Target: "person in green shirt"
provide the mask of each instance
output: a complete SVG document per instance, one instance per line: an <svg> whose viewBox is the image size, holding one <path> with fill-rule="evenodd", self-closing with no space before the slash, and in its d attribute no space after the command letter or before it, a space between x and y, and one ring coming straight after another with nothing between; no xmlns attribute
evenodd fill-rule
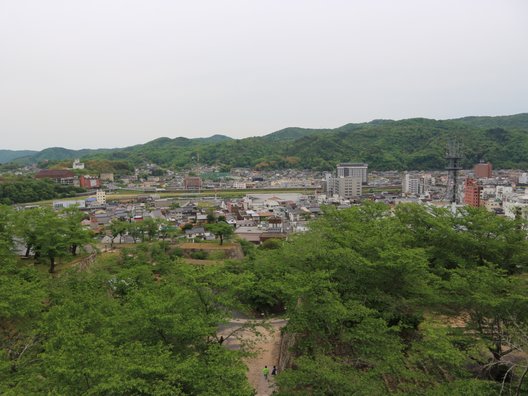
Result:
<svg viewBox="0 0 528 396"><path fill-rule="evenodd" d="M269 367L268 369L267 364L263 369L262 371L265 379L268 380L269 371Z"/></svg>

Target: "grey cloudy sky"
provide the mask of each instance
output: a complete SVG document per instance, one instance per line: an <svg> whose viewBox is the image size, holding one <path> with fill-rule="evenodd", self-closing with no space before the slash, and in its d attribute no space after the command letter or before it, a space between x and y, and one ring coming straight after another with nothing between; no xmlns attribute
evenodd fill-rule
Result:
<svg viewBox="0 0 528 396"><path fill-rule="evenodd" d="M52 146L73 148L120 147L145 142L161 136L201 137L219 133L238 138L265 134L288 126L329 127L381 118L398 119L412 117L451 118L469 115L498 115L528 112L528 0L397 0L319 0L212 0L206 1L146 0L0 0L0 132L2 149L40 149Z"/></svg>

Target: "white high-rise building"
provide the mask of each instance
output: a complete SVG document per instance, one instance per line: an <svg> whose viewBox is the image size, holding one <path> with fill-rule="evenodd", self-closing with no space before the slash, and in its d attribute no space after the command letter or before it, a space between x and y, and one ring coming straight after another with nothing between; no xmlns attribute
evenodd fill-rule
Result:
<svg viewBox="0 0 528 396"><path fill-rule="evenodd" d="M362 179L359 177L327 177L326 180L326 191L328 196L331 197L335 195L339 196L340 198L347 199L356 198L362 195Z"/></svg>
<svg viewBox="0 0 528 396"><path fill-rule="evenodd" d="M333 192L340 197L345 199L356 198L362 195L362 179L359 177L337 177L333 179Z"/></svg>
<svg viewBox="0 0 528 396"><path fill-rule="evenodd" d="M368 168L368 164L362 163L341 163L337 165L337 177L357 177L361 178L363 184L367 185L368 181L368 174L367 176Z"/></svg>
<svg viewBox="0 0 528 396"><path fill-rule="evenodd" d="M402 180L402 190L403 194L415 195L419 195L427 193L431 184L431 178L427 175L412 175L406 172Z"/></svg>
<svg viewBox="0 0 528 396"><path fill-rule="evenodd" d="M420 191L419 192L420 182L420 178L416 176L412 176L412 175L406 172L403 178L402 183L402 192L405 194L419 195Z"/></svg>

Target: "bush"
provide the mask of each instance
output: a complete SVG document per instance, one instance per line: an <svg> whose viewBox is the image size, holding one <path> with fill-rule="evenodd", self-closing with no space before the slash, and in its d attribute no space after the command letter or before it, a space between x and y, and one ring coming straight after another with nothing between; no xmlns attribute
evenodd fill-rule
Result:
<svg viewBox="0 0 528 396"><path fill-rule="evenodd" d="M245 256L253 257L255 254L255 250L256 248L254 244L244 239L240 239L239 242L240 245L244 255Z"/></svg>
<svg viewBox="0 0 528 396"><path fill-rule="evenodd" d="M270 239L268 239L263 242L260 247L262 249L266 249L271 250L280 248L282 244L282 241L278 239L272 238Z"/></svg>
<svg viewBox="0 0 528 396"><path fill-rule="evenodd" d="M204 260L208 258L208 253L200 250L201 251L197 251L193 252L190 254L191 258L200 260Z"/></svg>
<svg viewBox="0 0 528 396"><path fill-rule="evenodd" d="M226 255L224 251L218 250L220 251L215 251L210 253L209 256L210 259L215 260L222 260L226 259Z"/></svg>
<svg viewBox="0 0 528 396"><path fill-rule="evenodd" d="M170 258L173 259L174 259L178 257L182 257L183 255L183 250L181 248L177 247L175 247L170 253Z"/></svg>

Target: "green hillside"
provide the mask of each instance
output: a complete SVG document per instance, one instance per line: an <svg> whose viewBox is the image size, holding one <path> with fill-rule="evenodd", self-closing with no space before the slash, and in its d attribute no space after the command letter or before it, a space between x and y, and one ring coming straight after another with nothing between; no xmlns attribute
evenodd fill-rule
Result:
<svg viewBox="0 0 528 396"><path fill-rule="evenodd" d="M481 159L492 161L497 168L526 168L528 164L525 153L528 148L528 130L523 123L515 124L515 119L522 121L522 117L514 116L508 128L493 127L493 120L486 120L490 128L476 127L463 120L441 121L420 118L397 121L385 120L362 124L350 124L334 129L313 130L297 128L288 128L263 137L255 137L212 144L200 144L188 139L172 139L159 146L153 142L111 153L111 159L128 159L135 163L143 161L154 162L163 166L182 167L198 161L203 164L217 164L263 168L280 168L293 167L319 169L332 169L336 163L344 161L363 161L368 163L371 169L385 170L392 169L443 169L445 165L444 152L447 141L454 137L462 143L464 155L463 166L470 167ZM504 116L496 124L505 125Z"/></svg>
<svg viewBox="0 0 528 396"><path fill-rule="evenodd" d="M524 154L528 149L528 113L513 116L495 117L472 117L456 120L441 121L419 118L396 121L390 120L378 120L361 124L349 124L333 129L319 129L287 128L262 137L234 139L212 143L182 138L159 140L97 156L113 159L128 159L134 163L151 162L170 167L183 167L198 161L203 164L265 168L282 168L293 167L319 169L332 169L336 163L344 161L363 161L368 163L371 169L385 170L392 169L443 169L445 165L444 152L447 141L454 137L462 143L464 155L463 166L470 167L481 159L490 161L498 168L528 168L528 160Z"/></svg>
<svg viewBox="0 0 528 396"><path fill-rule="evenodd" d="M481 160L491 161L495 168L528 168L528 159L525 154L528 150L528 112L511 116L489 117L467 117L454 120L436 120L421 118L401 120L375 120L368 123L349 124L333 129L288 128L260 137L233 139L220 135L215 135L209 138L190 139L182 137L172 139L165 137L140 145L119 149L81 150L76 151L59 148L50 148L24 159L25 161L60 160L82 157L88 159L125 160L134 165L153 163L166 167L180 168L196 164L216 164L228 167L285 168L308 168L321 170L332 169L337 162L350 161L368 162L370 168L375 170L432 169L443 169L445 165L444 153L447 141L455 137L463 144L463 167L469 167Z"/></svg>
<svg viewBox="0 0 528 396"><path fill-rule="evenodd" d="M466 117L454 120L462 122L472 126L483 128L521 128L528 129L528 113L523 113L509 116L497 116L493 117L487 116L480 116Z"/></svg>
<svg viewBox="0 0 528 396"><path fill-rule="evenodd" d="M0 164L9 162L21 157L24 157L33 155L37 153L37 151L25 150L0 150Z"/></svg>

